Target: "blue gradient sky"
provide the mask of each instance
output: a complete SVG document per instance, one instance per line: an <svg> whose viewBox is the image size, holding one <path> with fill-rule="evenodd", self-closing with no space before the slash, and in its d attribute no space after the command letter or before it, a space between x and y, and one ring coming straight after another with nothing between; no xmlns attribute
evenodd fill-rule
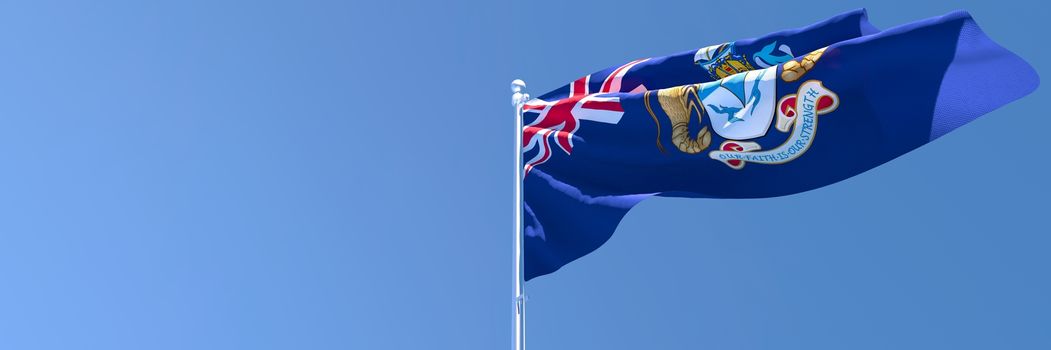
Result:
<svg viewBox="0 0 1051 350"><path fill-rule="evenodd" d="M804 25L850 9L867 5L873 23L881 29L963 8L970 11L991 37L1028 60L1043 77L1051 77L1051 53L1042 38L1049 8L1031 1L960 2L948 5L917 1L710 2L419 2L223 1L33 1L0 5L0 349L501 349L510 347L510 278L513 120L508 82L522 77L535 95L591 71L628 61ZM891 163L839 184L803 194L767 200L651 199L631 211L609 243L590 256L529 283L529 347L542 349L1051 349L1049 186L1047 89L1042 89ZM823 219L803 228L790 222L798 207L819 207ZM753 212L763 220L736 219Z"/></svg>

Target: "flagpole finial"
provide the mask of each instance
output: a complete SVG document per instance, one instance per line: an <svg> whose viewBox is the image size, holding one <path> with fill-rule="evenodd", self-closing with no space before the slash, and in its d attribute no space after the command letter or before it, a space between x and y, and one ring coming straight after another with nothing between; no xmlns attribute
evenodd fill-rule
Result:
<svg viewBox="0 0 1051 350"><path fill-rule="evenodd" d="M526 86L525 82L520 79L514 79L511 84L511 90L513 93L512 100L512 104L517 108L518 108L527 101L529 100L529 94L522 92Z"/></svg>

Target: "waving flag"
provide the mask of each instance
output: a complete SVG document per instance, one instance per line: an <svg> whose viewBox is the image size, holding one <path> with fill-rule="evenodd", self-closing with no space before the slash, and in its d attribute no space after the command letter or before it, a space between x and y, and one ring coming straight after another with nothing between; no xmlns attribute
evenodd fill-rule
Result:
<svg viewBox="0 0 1051 350"><path fill-rule="evenodd" d="M573 147L573 136L582 120L612 124L617 124L623 112L620 107L619 97L607 94L618 92L637 92L715 80L740 72L769 67L793 59L792 51L808 52L833 43L878 32L867 20L867 12L863 9L857 9L805 27L769 34L762 37L719 44L666 56L640 59L616 67L612 67L587 75L531 101L524 106L525 118L530 121L524 128L523 147L527 154L525 172L551 158L556 146L559 151L571 155Z"/></svg>
<svg viewBox="0 0 1051 350"><path fill-rule="evenodd" d="M587 76L527 104L523 143L527 173L524 179L524 259L526 280L549 273L597 248L610 237L624 214L635 204L654 195L708 198L757 198L793 194L832 184L871 169L925 144L997 108L1032 92L1039 83L1036 73L1025 61L990 40L966 12L957 12L868 35L858 30L840 42L819 44L819 32L804 45L791 33L770 40L754 40L709 46L692 52L690 70L658 66L680 58L642 60Z"/></svg>

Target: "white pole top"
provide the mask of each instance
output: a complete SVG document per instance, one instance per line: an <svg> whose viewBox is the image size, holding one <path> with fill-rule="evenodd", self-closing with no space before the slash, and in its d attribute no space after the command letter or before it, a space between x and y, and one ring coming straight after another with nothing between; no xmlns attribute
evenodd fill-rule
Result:
<svg viewBox="0 0 1051 350"><path fill-rule="evenodd" d="M530 99L528 94L524 93L523 91L526 86L524 81L520 79L514 79L511 84L511 91L513 92L512 101L513 106L517 108L521 108L521 105Z"/></svg>
<svg viewBox="0 0 1051 350"><path fill-rule="evenodd" d="M521 92L524 87L526 87L526 85L523 80L519 79L514 79L511 84L511 88L512 92L516 93Z"/></svg>

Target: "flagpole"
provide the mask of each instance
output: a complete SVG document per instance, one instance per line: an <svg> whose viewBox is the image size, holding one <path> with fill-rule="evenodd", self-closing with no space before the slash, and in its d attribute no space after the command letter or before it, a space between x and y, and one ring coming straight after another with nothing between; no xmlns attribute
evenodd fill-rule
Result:
<svg viewBox="0 0 1051 350"><path fill-rule="evenodd" d="M522 215L522 192L523 182L522 171L523 167L522 156L523 105L529 100L529 95L523 92L525 85L524 81L516 79L511 83L512 97L512 103L515 108L515 157L514 226L514 234L513 273L514 277L513 288L514 343L514 350L525 350L525 304L524 283L522 265L522 238L522 230L523 226Z"/></svg>

